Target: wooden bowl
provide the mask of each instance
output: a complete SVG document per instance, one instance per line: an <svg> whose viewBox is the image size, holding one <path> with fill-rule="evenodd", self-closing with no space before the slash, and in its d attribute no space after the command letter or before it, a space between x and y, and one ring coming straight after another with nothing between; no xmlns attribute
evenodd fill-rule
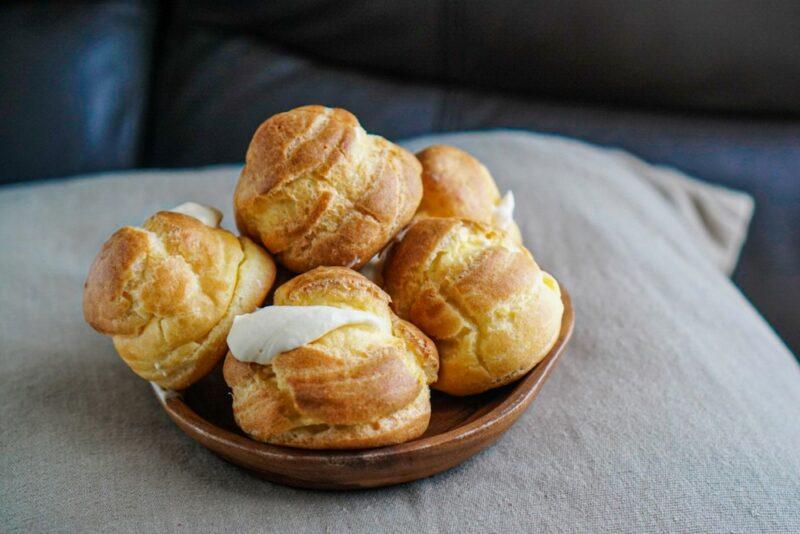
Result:
<svg viewBox="0 0 800 534"><path fill-rule="evenodd" d="M560 334L552 350L535 368L517 382L479 395L464 397L455 397L432 390L432 413L429 427L421 438L397 445L371 449L339 451L304 450L266 444L250 439L239 430L233 419L230 393L221 375L220 366L210 375L180 394L157 391L160 402L171 419L189 436L218 455L271 481L291 486L320 489L355 489L388 486L427 477L455 466L494 443L522 414L538 393L558 361L573 330L574 316L568 292L561 287L564 311Z"/></svg>

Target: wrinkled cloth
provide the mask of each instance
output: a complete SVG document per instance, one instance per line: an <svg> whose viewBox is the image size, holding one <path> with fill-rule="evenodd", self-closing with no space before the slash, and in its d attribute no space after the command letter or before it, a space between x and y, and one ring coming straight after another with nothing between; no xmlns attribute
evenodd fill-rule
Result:
<svg viewBox="0 0 800 534"><path fill-rule="evenodd" d="M81 289L90 264L105 239L120 225L139 225L149 214L190 200L215 205L226 213L222 225L232 229L232 193L240 167L230 166L172 172L130 172L84 177L61 182L0 189L0 463L0 520L4 529L88 531L376 531L517 532L677 531L800 532L800 369L791 354L725 275L734 265L753 205L743 194L701 184L670 170L652 167L630 156L559 138L520 133L498 132L427 137L408 143L414 149L437 142L465 147L488 166L503 191L512 189L517 200L516 219L537 261L570 291L576 312L576 330L564 358L527 412L495 445L447 473L386 489L345 492L306 491L271 484L214 456L171 424L146 382L133 375L115 354L110 340L92 331L82 320Z"/></svg>

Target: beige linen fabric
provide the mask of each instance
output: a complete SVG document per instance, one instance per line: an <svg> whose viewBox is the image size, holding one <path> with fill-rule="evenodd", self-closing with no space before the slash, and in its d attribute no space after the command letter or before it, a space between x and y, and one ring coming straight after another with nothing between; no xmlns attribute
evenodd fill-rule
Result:
<svg viewBox="0 0 800 534"><path fill-rule="evenodd" d="M454 144L472 152L490 168L501 189L515 190L518 222L538 261L571 291L577 313L576 333L565 357L528 412L495 446L455 469L430 479L382 490L340 493L304 491L269 484L217 458L182 434L161 410L148 384L134 376L114 353L110 340L91 331L81 317L82 285L92 258L108 235L122 224L138 224L152 212L191 200L218 206L227 213L223 225L231 227L231 198L239 167L223 167L177 172L129 172L0 189L0 523L3 531L291 531L596 532L601 531L800 532L800 370L793 357L725 275L735 261L752 205L745 195L698 184L673 171L657 169L627 155L553 137L499 132L429 137L408 144L413 150L434 142Z"/></svg>

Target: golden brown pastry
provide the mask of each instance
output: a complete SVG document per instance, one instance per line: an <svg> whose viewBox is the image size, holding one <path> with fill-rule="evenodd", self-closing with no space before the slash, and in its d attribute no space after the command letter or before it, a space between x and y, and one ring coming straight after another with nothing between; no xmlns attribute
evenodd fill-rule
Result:
<svg viewBox="0 0 800 534"><path fill-rule="evenodd" d="M494 180L487 168L467 152L449 145L433 145L421 151L416 155L422 166L423 196L418 212L421 216L465 218L496 226L509 233L516 242L521 243L521 235L518 227L511 218L513 207L513 195L501 198Z"/></svg>
<svg viewBox="0 0 800 534"><path fill-rule="evenodd" d="M110 237L92 264L84 289L83 307L85 320L97 331L111 336L118 353L136 374L165 388L180 389L187 387L209 372L226 352L226 337L235 315L250 312L262 303L274 280L276 267L267 253L247 238L238 238L227 231L207 225L195 218L181 213L162 211L149 218L141 227L123 227Z"/></svg>
<svg viewBox="0 0 800 534"><path fill-rule="evenodd" d="M259 126L248 148L245 165L235 191L234 204L237 225L241 232L262 243L287 268L296 272L303 272L322 265L359 268L372 258L413 217L422 196L421 166L412 153L380 137L367 134L354 115L345 110L311 105L275 115Z"/></svg>
<svg viewBox="0 0 800 534"><path fill-rule="evenodd" d="M363 324L340 326L314 341L275 356L269 364L241 362L229 351L223 368L225 380L232 390L234 416L241 429L255 439L281 445L314 449L366 448L400 443L421 435L427 427L430 415L429 384L436 379L438 364L436 349L432 342L411 324L398 318L389 308L389 297L377 286L355 271L339 267L320 267L294 278L276 290L274 300L276 306L330 306L372 312L383 326Z"/></svg>
<svg viewBox="0 0 800 534"><path fill-rule="evenodd" d="M554 278L540 269L529 252L505 233L472 220L449 218L421 218L413 223L402 240L393 246L383 272L385 289L392 298L394 309L399 316L411 321L436 342L440 358L439 379L432 387L456 395L474 394L512 382L527 372L548 353L558 337L563 310L559 286Z"/></svg>

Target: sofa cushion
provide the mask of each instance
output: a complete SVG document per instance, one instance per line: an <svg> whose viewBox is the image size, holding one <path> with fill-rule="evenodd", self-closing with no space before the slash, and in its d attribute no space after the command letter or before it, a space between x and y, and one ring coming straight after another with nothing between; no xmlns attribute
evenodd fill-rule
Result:
<svg viewBox="0 0 800 534"><path fill-rule="evenodd" d="M136 166L139 162L149 84L155 9L151 2L142 1L82 2L16 2L4 4L0 10L0 86L3 97L0 101L0 162L0 183Z"/></svg>
<svg viewBox="0 0 800 534"><path fill-rule="evenodd" d="M800 121L751 117L738 119L713 116L674 114L536 102L525 99L462 92L448 96L446 129L471 129L491 127L523 128L569 136L606 146L625 149L652 163L673 167L703 180L746 191L754 198L756 207L750 233L733 279L796 352L800 352L800 309L793 288L800 288L800 233L794 229L800 228L800 181L796 178L800 165Z"/></svg>
<svg viewBox="0 0 800 534"><path fill-rule="evenodd" d="M556 1L496 0L488 3L463 0L412 0L390 3L367 0L333 3L326 0L239 1L233 2L182 0L175 3L173 18L178 24L204 26L280 44L309 55L342 64L411 77L483 88L510 90L531 95L630 105L799 114L796 97L800 92L800 4L794 0L774 0L763 6L748 0L708 0L701 2L633 2L629 0L568 0Z"/></svg>
<svg viewBox="0 0 800 534"><path fill-rule="evenodd" d="M185 19L170 32L155 92L154 133L147 163L156 166L182 166L242 161L247 144L259 123L271 115L309 102L344 107L356 113L368 130L395 139L437 131L511 127L560 134L627 150L653 163L671 166L702 179L747 191L755 198L757 207L750 236L734 279L794 350L800 350L800 309L788 287L800 286L800 233L791 230L800 227L800 180L796 180L796 169L800 168L800 120L658 113L585 105L565 104L400 80L326 65L270 44L257 34L224 31L231 22L220 16L216 26L202 18L202 8L189 23ZM262 10L273 9L266 2Z"/></svg>
<svg viewBox="0 0 800 534"><path fill-rule="evenodd" d="M260 123L273 114L310 103L344 107L357 115L367 129L392 138L427 133L436 130L442 90L418 86L400 81L320 64L246 35L222 33L202 27L178 28L168 33L164 55L154 83L154 135L150 141L148 164L156 166L192 166L214 163L242 161L251 137Z"/></svg>
<svg viewBox="0 0 800 534"><path fill-rule="evenodd" d="M0 419L6 434L0 443L5 525L11 529L248 531L271 530L400 531L799 531L800 467L800 367L771 330L720 269L720 250L735 252L735 241L712 239L702 225L687 220L672 200L694 192L638 160L571 141L519 133L493 133L426 137L408 144L413 150L435 142L461 145L486 163L503 190L513 189L517 199L516 218L538 261L570 291L576 311L576 330L568 351L530 410L493 447L457 468L432 478L382 490L346 493L303 492L267 483L215 457L180 432L162 412L148 385L134 376L114 353L111 341L91 331L81 317L81 287L93 255L116 226L139 223L153 211L190 200L215 204L227 212L223 224L231 225L231 197L240 167L124 173L0 190L0 238L5 248L0 258L0 339ZM734 193L717 195L711 189L704 211L716 213L730 203L746 206L747 200Z"/></svg>

